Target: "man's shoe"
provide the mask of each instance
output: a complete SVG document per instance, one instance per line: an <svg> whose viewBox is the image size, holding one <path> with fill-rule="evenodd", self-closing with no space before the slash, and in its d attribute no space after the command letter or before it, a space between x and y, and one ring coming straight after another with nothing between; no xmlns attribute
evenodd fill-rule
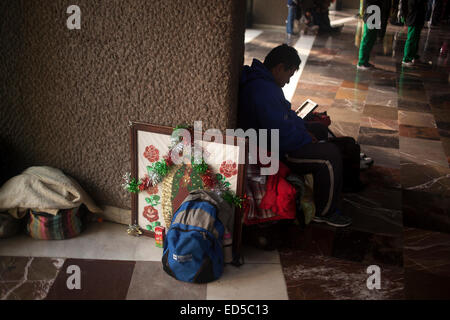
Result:
<svg viewBox="0 0 450 320"><path fill-rule="evenodd" d="M411 67L414 66L414 61L402 61L402 65L407 67Z"/></svg>
<svg viewBox="0 0 450 320"><path fill-rule="evenodd" d="M357 69L360 70L370 70L374 68L374 65L370 64L371 63L367 63L362 65L357 64Z"/></svg>
<svg viewBox="0 0 450 320"><path fill-rule="evenodd" d="M352 222L352 218L342 215L342 213L338 210L337 209L334 213L328 214L329 215L318 217L320 216L316 216L312 219L314 222L321 223L325 223L331 226L336 227L345 227L349 226Z"/></svg>
<svg viewBox="0 0 450 320"><path fill-rule="evenodd" d="M360 169L363 170L370 168L373 165L374 161L373 159L369 157L365 154L364 153L360 153Z"/></svg>

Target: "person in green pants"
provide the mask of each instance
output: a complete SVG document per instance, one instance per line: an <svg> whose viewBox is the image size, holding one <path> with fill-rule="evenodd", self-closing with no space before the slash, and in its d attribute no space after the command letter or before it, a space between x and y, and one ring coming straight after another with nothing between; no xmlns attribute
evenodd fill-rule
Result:
<svg viewBox="0 0 450 320"><path fill-rule="evenodd" d="M419 57L417 53L419 45L421 31L423 27L425 21L426 7L426 0L408 0L408 11L406 19L406 24L408 27L408 32L407 39L405 44L403 62L402 60L402 65L407 66L412 66L418 61Z"/></svg>
<svg viewBox="0 0 450 320"><path fill-rule="evenodd" d="M364 6L364 17L363 15L364 23L363 38L362 38L359 51L359 59L357 65L357 69L363 70L367 70L375 67L369 63L370 54L373 47L377 39L377 34L378 36L379 29L375 28L370 29L367 23L367 21L370 15L366 12L368 7L372 5L376 5L380 7L380 12L383 12L382 7L384 1L378 0L366 0Z"/></svg>

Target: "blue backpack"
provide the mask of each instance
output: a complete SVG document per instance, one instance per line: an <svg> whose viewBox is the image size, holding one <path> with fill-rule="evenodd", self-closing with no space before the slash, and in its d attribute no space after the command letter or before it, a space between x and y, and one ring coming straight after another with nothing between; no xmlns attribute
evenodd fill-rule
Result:
<svg viewBox="0 0 450 320"><path fill-rule="evenodd" d="M217 202L204 190L191 192L183 202L173 216L171 224L164 241L164 248L162 260L163 268L168 274L177 279L182 281L196 283L204 283L213 281L217 279L223 274L224 264L222 242L225 228L219 217Z"/></svg>

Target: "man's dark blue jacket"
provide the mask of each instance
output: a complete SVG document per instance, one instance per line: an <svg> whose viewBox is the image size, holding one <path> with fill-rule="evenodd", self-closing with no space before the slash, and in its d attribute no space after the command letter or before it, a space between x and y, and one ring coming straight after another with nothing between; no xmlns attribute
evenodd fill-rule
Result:
<svg viewBox="0 0 450 320"><path fill-rule="evenodd" d="M254 58L251 67L245 65L240 79L239 98L238 126L245 130L250 128L259 129L279 129L280 139L280 156L295 150L312 141L311 137L305 127L304 122L291 108L290 102L285 99L283 91L276 83L270 71L258 60Z"/></svg>

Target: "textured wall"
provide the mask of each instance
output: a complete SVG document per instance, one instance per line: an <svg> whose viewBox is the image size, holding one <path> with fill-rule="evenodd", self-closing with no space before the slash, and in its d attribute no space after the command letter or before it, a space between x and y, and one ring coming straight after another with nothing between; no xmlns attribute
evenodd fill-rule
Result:
<svg viewBox="0 0 450 320"><path fill-rule="evenodd" d="M78 0L69 2L60 0L1 0L0 6L0 139L15 149L14 160L20 170L31 165L47 165L57 167L77 179L98 203L126 208L130 206L129 197L120 187L123 173L130 170L130 154L128 121L133 120L173 126L182 122L203 121L205 126L223 129L234 125L236 112L238 75L243 61L245 2L240 0L200 0L180 1L136 0L106 1ZM81 30L66 29L67 7L76 3L81 9Z"/></svg>

